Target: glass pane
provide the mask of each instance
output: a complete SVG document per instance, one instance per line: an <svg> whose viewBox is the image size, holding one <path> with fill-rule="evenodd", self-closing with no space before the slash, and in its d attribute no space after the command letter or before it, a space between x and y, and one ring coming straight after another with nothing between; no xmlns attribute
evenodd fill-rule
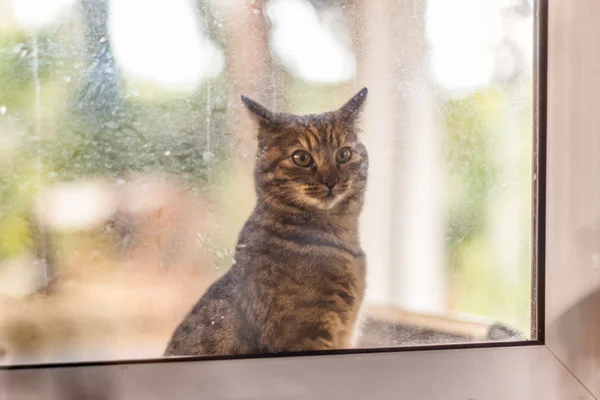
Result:
<svg viewBox="0 0 600 400"><path fill-rule="evenodd" d="M0 0L0 363L11 364L149 358L167 355L217 355L529 339L530 334L531 286L532 122L533 4L525 0L226 0L79 0Z"/></svg>

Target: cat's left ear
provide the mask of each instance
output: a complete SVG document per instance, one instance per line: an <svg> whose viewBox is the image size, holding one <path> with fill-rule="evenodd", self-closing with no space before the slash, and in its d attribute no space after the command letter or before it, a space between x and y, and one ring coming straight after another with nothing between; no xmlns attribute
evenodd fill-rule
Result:
<svg viewBox="0 0 600 400"><path fill-rule="evenodd" d="M368 92L368 88L364 87L343 106L338 110L345 118L354 119L357 117L366 99Z"/></svg>

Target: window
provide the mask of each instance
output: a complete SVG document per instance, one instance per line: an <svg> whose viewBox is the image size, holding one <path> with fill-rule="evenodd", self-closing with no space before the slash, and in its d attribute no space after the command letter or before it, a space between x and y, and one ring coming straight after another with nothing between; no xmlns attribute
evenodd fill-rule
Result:
<svg viewBox="0 0 600 400"><path fill-rule="evenodd" d="M301 115L336 110L364 85L370 90L360 121L363 141L369 153L368 188L360 222L360 239L367 258L367 284L358 347L369 348L537 339L535 262L532 229L539 179L534 148L534 4L530 1L409 0L399 3L385 0L345 1L287 0L209 1L173 0L167 1L47 0L42 5L25 0L0 1L0 302L0 358L8 365L160 358L171 334L206 288L236 263L236 239L255 203L252 175L257 125L239 98L245 94L275 111Z"/></svg>

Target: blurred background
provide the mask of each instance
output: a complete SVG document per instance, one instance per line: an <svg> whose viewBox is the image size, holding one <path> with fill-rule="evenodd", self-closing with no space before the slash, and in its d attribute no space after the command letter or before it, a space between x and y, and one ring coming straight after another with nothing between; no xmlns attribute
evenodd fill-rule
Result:
<svg viewBox="0 0 600 400"><path fill-rule="evenodd" d="M366 206L362 216L362 240L368 259L367 311L375 318L409 314L419 323L432 316L449 321L502 322L529 335L531 314L532 119L533 3L527 0L0 0L0 364L160 357L172 330L205 289L231 266L237 233L254 205L252 174L256 128L238 99L242 93L277 111L316 113L338 108L364 85L370 89L361 124L371 163ZM376 331L363 345L412 345L411 336L378 342Z"/></svg>

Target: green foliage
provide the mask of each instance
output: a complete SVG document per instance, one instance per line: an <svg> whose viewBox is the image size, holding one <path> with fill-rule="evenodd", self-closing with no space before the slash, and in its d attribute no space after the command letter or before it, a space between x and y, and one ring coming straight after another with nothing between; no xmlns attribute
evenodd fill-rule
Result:
<svg viewBox="0 0 600 400"><path fill-rule="evenodd" d="M204 87L190 97L155 95L149 100L141 98L135 90L126 87L116 72L111 83L93 79L94 54L81 54L84 42L75 35L76 26L67 24L45 33L37 33L37 82L41 87L40 98L36 100L33 48L33 36L17 31L0 32L0 104L9 110L0 121L0 130L5 137L13 139L17 146L0 148L0 259L15 255L29 247L31 234L28 222L33 200L41 188L52 182L67 181L90 177L119 178L138 172L160 171L178 175L188 180L191 186L206 189L226 163L229 135L222 130L226 123L226 105L218 93L223 93L225 83L222 79L209 82L210 91ZM64 62L72 59L85 60L71 65ZM41 128L42 138L35 138L37 126ZM109 58L105 66L114 65Z"/></svg>
<svg viewBox="0 0 600 400"><path fill-rule="evenodd" d="M236 156L230 153L232 135L228 130L226 93L228 84L223 77L207 83L194 94L186 97L170 95L150 87L131 87L122 79L108 51L100 64L97 55L90 53L101 45L86 45L75 25L65 25L55 31L37 34L38 82L41 86L43 110L40 121L32 111L35 100L33 37L21 32L0 32L0 105L9 108L8 116L0 122L3 135L17 137L18 145L7 150L0 149L0 259L17 255L29 246L31 235L28 217L34 197L43 186L52 182L75 180L90 177L119 178L135 172L160 171L185 177L196 190L212 192L223 201L250 196L250 188L228 187L226 182L233 173L230 160ZM518 163L519 178L508 183L520 185L521 215L528 217L530 193L528 189L531 165L530 84L529 80L518 83L516 91L507 86L492 87L467 97L446 102L444 120L448 202L446 206L446 242L451 306L462 311L501 318L526 331L529 320L529 246L523 246L516 281L494 268L493 247L487 231L493 195L503 183L503 161L497 157L497 150L508 135L518 135L520 153L514 156ZM312 85L292 77L281 70L275 70L286 89L285 107L287 111L302 114L326 109L351 94L346 86ZM212 27L210 33L217 42L225 43L227 39L222 30ZM515 114L515 104L523 103L513 127L507 125L507 116ZM43 127L43 138L32 140L36 125ZM232 213L246 213L244 207L237 207ZM523 218L522 230L528 229L528 220ZM500 132L517 126L517 132ZM139 97L138 90L153 94Z"/></svg>
<svg viewBox="0 0 600 400"><path fill-rule="evenodd" d="M27 218L22 215L12 213L4 216L0 220L0 255L9 258L22 253L27 247L31 239L30 227Z"/></svg>
<svg viewBox="0 0 600 400"><path fill-rule="evenodd" d="M502 113L502 94L496 89L490 89L459 100L451 100L447 102L446 121L445 125L446 137L446 157L450 183L447 188L450 193L448 232L447 242L450 248L475 235L481 234L483 219L485 215L486 197L495 177L496 169L492 161L493 139L493 131L498 123Z"/></svg>
<svg viewBox="0 0 600 400"><path fill-rule="evenodd" d="M529 331L530 276L531 266L529 247L530 240L531 168L531 123L530 80L526 79L516 84L514 89L508 86L493 87L459 100L452 100L447 103L446 124L446 159L449 166L447 189L450 193L447 206L447 255L451 280L450 299L451 307L469 313L500 318L525 332ZM490 214L497 212L496 203L510 186L515 186L519 189L504 195L518 204L519 216L511 214L511 218L519 218L520 242L513 240L508 245L518 247L518 265L510 267L516 269L518 279L495 267L494 253L502 250L490 233ZM517 161L516 176L505 176L507 158L499 156L499 149L507 148L507 139L515 140L518 153L509 158Z"/></svg>

